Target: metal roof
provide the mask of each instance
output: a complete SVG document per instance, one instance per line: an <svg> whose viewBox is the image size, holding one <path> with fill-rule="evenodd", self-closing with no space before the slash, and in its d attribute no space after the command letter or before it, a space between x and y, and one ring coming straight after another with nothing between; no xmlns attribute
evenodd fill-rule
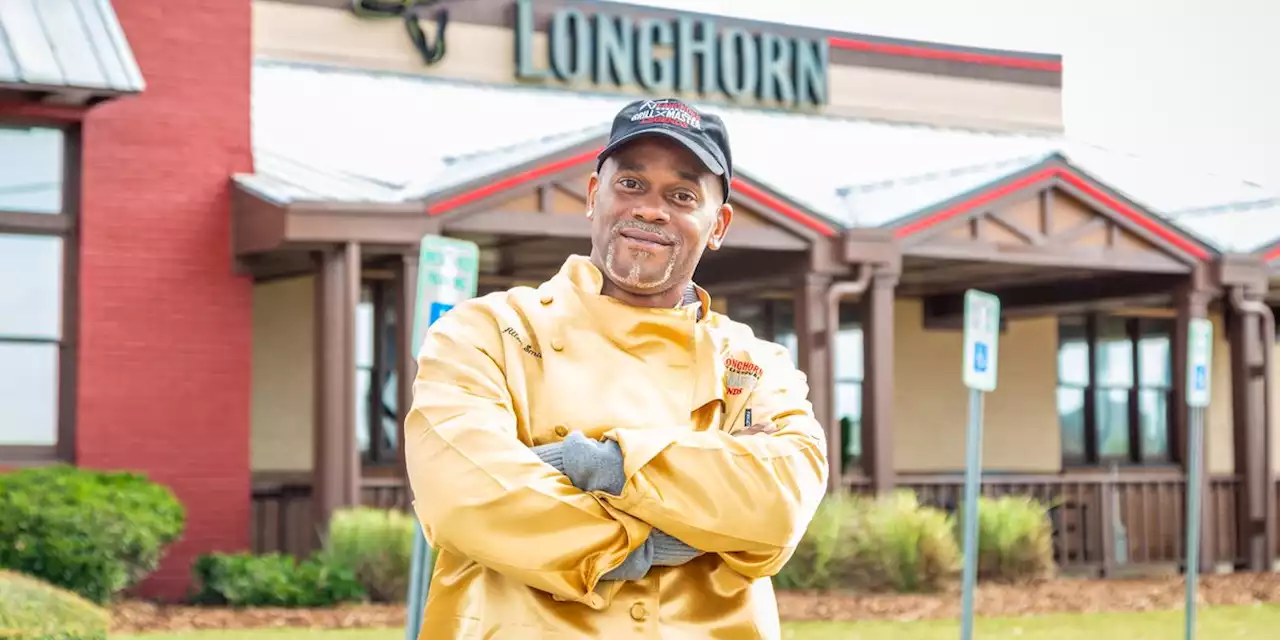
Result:
<svg viewBox="0 0 1280 640"><path fill-rule="evenodd" d="M332 173L369 182L369 200L382 201L394 190L401 201L412 201L605 135L612 115L634 96L581 93L520 86L491 86L406 75L259 60L254 67L253 110L254 141L257 156L302 159L318 174ZM1257 185L1150 158L1140 158L1048 134L993 132L717 106L697 105L722 115L731 130L735 165L816 214L848 226L883 226L1057 156L1171 224L1221 251L1239 250L1240 243L1219 224L1199 224L1200 215L1187 213L1234 202L1254 202L1277 196ZM306 192L307 197L349 200L365 196L347 180L336 180L330 189L322 179ZM258 162L258 180L274 166ZM1230 207L1218 217L1231 217L1243 209ZM1264 241L1280 236L1280 220Z"/></svg>
<svg viewBox="0 0 1280 640"><path fill-rule="evenodd" d="M145 87L144 80L110 0L2 0L0 4L0 86L11 85L25 90L54 91L70 89L92 93L120 94L141 92Z"/></svg>
<svg viewBox="0 0 1280 640"><path fill-rule="evenodd" d="M1214 206L1189 209L1173 212L1170 216L1178 225L1208 239L1219 251L1247 253L1260 250L1276 243L1280 236L1280 197L1250 201L1232 202Z"/></svg>
<svg viewBox="0 0 1280 640"><path fill-rule="evenodd" d="M233 176L236 182L265 200L282 205L298 202L323 202L327 201L350 202L395 203L403 201L402 185L385 183L375 179L347 173L340 170L320 168L287 156L258 148L254 153L255 173Z"/></svg>

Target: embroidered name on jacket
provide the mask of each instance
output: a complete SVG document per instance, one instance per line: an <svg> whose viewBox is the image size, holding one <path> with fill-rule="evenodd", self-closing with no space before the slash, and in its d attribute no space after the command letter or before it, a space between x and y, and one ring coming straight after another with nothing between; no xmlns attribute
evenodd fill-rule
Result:
<svg viewBox="0 0 1280 640"><path fill-rule="evenodd" d="M725 378L724 382L727 396L736 396L753 389L762 374L762 369L757 365L751 362L734 358L725 358Z"/></svg>
<svg viewBox="0 0 1280 640"><path fill-rule="evenodd" d="M521 346L521 350L526 353L540 359L542 358L542 354L538 351L534 349L529 345L525 343L518 333L512 327L507 327L503 329L503 333L511 337Z"/></svg>

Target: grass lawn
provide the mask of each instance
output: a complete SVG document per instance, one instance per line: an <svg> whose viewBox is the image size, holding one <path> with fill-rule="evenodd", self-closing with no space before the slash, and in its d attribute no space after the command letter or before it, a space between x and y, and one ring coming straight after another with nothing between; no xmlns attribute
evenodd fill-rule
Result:
<svg viewBox="0 0 1280 640"><path fill-rule="evenodd" d="M975 636L983 640L1163 640L1182 637L1183 616L1180 611L1131 614L1059 615L1011 619L982 619L977 622ZM958 621L933 621L911 623L889 623L883 622L849 623L822 622L790 624L786 626L786 640L953 640L959 636ZM1280 605L1244 607L1220 607L1201 609L1199 614L1198 637L1207 640L1276 638L1280 627ZM401 640L404 634L399 630L349 631L316 632L300 631L242 631L204 632L170 635L112 636L112 640Z"/></svg>

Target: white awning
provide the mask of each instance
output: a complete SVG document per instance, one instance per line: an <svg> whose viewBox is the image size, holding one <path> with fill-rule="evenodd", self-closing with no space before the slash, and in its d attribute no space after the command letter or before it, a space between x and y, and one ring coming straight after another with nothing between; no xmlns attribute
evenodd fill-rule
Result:
<svg viewBox="0 0 1280 640"><path fill-rule="evenodd" d="M145 82L110 0L0 0L0 90L59 95L72 102L86 102L118 95L138 93L144 89Z"/></svg>

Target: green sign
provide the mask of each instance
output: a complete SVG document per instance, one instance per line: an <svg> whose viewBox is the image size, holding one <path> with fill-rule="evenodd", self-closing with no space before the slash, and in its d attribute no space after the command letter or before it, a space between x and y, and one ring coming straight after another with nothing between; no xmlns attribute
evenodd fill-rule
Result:
<svg viewBox="0 0 1280 640"><path fill-rule="evenodd" d="M403 357L416 357L428 327L457 304L476 296L478 283L479 249L477 243L428 234L420 241L417 298L413 305L413 333L412 344L402 352ZM433 556L427 546L420 521L415 517L415 530L407 595L406 640L413 640L419 636L433 568ZM414 500L429 500L430 496L414 494Z"/></svg>
<svg viewBox="0 0 1280 640"><path fill-rule="evenodd" d="M786 37L767 32L753 33L739 27L718 28L712 20L684 16L667 19L633 17L597 12L589 15L577 6L555 10L547 30L549 68L538 68L534 62L535 15L532 0L517 0L515 22L516 77L524 81L541 81L553 77L565 83L621 87L637 85L652 94L680 94L721 95L735 101L754 100L788 106L822 105L827 102L828 45L826 40Z"/></svg>

